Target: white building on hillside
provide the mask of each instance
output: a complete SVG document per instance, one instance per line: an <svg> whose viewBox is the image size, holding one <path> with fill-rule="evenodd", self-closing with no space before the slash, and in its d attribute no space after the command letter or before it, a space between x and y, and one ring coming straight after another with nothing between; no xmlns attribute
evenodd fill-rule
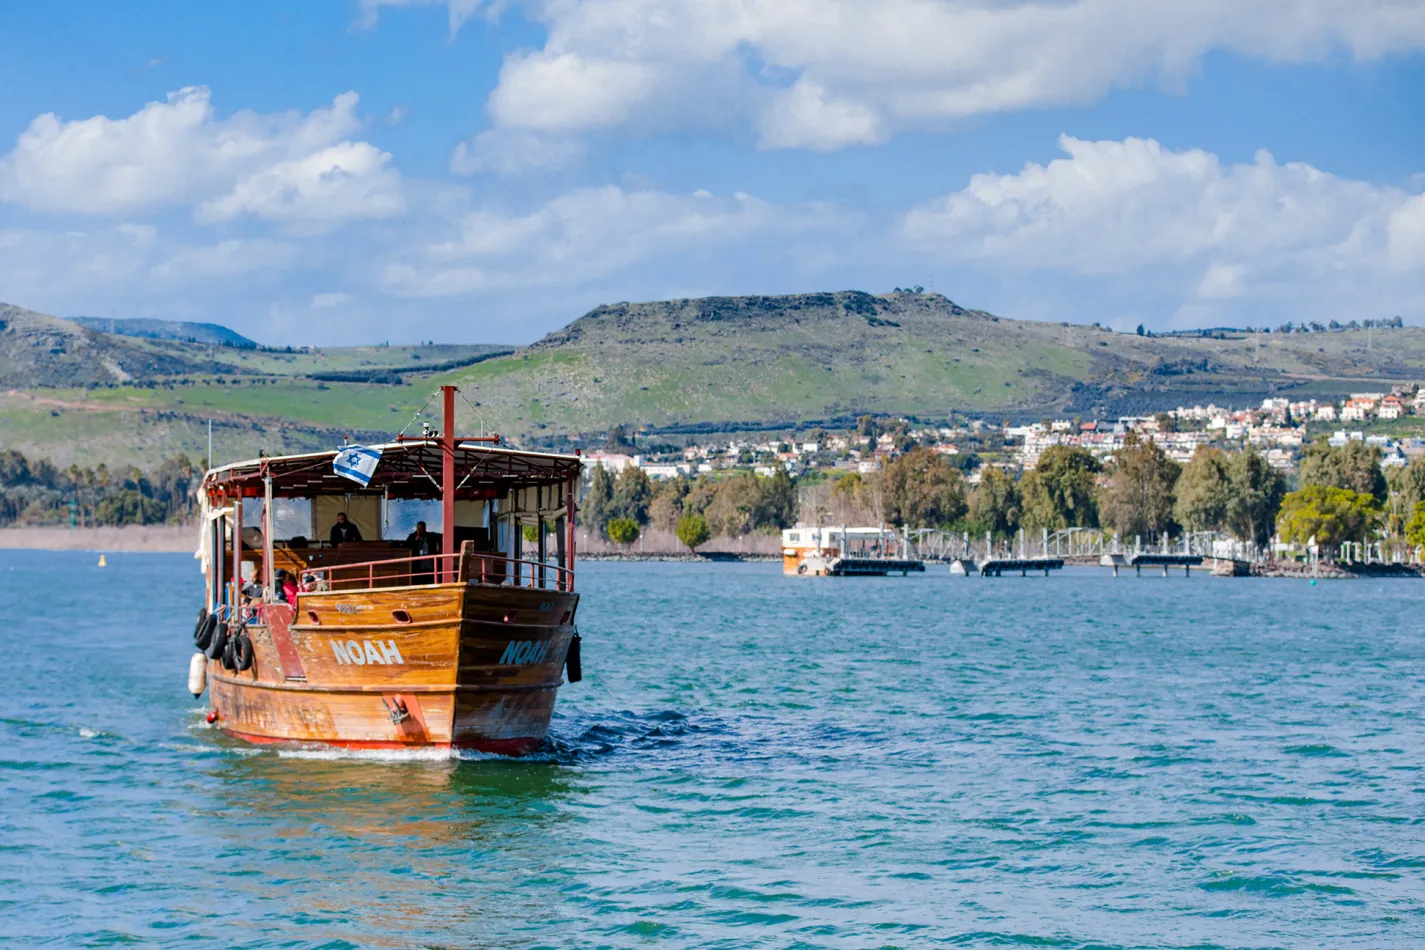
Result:
<svg viewBox="0 0 1425 950"><path fill-rule="evenodd" d="M622 472L625 468L631 465L638 466L638 459L621 453L592 452L584 457L586 464L599 466L615 474Z"/></svg>

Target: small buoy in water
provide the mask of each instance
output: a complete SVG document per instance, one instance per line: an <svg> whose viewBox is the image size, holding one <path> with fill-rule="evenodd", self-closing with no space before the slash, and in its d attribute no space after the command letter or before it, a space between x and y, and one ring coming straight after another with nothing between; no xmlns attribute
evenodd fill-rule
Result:
<svg viewBox="0 0 1425 950"><path fill-rule="evenodd" d="M97 566L102 568L107 566L106 558L104 554L101 553Z"/></svg>
<svg viewBox="0 0 1425 950"><path fill-rule="evenodd" d="M206 687L206 670L207 656L202 652L197 652L191 657L188 675L188 686L189 690L195 698L199 697L204 691Z"/></svg>
<svg viewBox="0 0 1425 950"><path fill-rule="evenodd" d="M206 722L210 724L216 722L218 718L218 714L216 710L211 710L206 717Z"/></svg>
<svg viewBox="0 0 1425 950"><path fill-rule="evenodd" d="M1313 579L1313 580L1310 581L1310 586L1315 586L1317 585L1317 581Z"/></svg>

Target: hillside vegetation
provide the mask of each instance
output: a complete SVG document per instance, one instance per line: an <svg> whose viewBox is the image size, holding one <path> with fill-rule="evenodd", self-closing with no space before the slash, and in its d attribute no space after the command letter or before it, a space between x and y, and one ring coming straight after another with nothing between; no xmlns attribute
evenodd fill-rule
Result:
<svg viewBox="0 0 1425 950"><path fill-rule="evenodd" d="M527 443L601 434L617 423L669 434L841 423L868 412L940 420L952 412L986 416L1115 415L1207 401L1240 404L1273 393L1328 395L1425 377L1425 331L1414 328L1266 334L1227 332L1216 338L1138 336L1089 326L1012 320L965 308L937 294L903 292L881 295L849 291L770 297L713 298L605 305L521 350L485 345L374 346L293 351L117 336L0 304L0 402L0 445L61 462L137 463L181 452L204 456L207 420L216 419L217 459L330 446L345 436L377 439L401 429L440 383L456 382L476 408L462 409L461 428L495 430Z"/></svg>
<svg viewBox="0 0 1425 950"><path fill-rule="evenodd" d="M910 293L884 295L844 292L776 297L717 298L603 306L521 352L448 376L476 392L488 415L517 431L596 431L618 421L672 432L848 420L861 413L905 414L934 420L954 411L976 414L1119 414L1212 399L1247 400L1281 390L1337 393L1379 378L1415 379L1425 374L1425 332L1414 328L1303 334L1226 334L1220 339L1115 334L1099 327L1010 320L959 306L941 295Z"/></svg>

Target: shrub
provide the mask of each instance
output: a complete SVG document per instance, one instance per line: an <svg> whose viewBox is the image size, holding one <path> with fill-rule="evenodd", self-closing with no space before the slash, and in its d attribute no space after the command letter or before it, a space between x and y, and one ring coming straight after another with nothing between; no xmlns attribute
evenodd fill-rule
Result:
<svg viewBox="0 0 1425 950"><path fill-rule="evenodd" d="M607 522L606 532L610 540L614 543L624 545L630 544L638 539L640 532L638 522L631 518L614 518Z"/></svg>
<svg viewBox="0 0 1425 950"><path fill-rule="evenodd" d="M711 536L710 528L705 518L699 514L688 514L678 520L676 528L676 535L679 541L688 547L690 551L694 551L700 545L707 542Z"/></svg>

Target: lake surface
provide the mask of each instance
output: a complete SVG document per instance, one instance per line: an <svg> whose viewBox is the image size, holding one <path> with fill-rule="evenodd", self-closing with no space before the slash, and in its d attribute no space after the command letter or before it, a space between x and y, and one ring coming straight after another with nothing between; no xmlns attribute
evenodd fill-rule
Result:
<svg viewBox="0 0 1425 950"><path fill-rule="evenodd" d="M363 947L1397 947L1425 945L1425 584L1411 581L1307 581L1111 576L1088 568L1045 577L846 579L782 578L779 565L587 564L581 570L584 682L562 688L550 746L534 760L436 760L255 749L216 735L184 688L192 622L202 585L187 556L118 554L101 570L94 554L0 551L0 943L6 946Z"/></svg>

